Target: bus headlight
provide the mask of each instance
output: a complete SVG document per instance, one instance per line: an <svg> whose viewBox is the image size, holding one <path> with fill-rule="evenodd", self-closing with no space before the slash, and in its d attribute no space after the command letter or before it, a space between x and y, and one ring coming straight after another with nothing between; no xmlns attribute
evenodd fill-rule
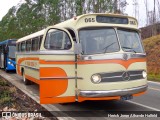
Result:
<svg viewBox="0 0 160 120"><path fill-rule="evenodd" d="M91 76L91 81L94 83L99 83L101 80L101 76L97 74L95 74Z"/></svg>
<svg viewBox="0 0 160 120"><path fill-rule="evenodd" d="M148 72L144 71L142 73L143 78L146 78L147 77L147 73Z"/></svg>

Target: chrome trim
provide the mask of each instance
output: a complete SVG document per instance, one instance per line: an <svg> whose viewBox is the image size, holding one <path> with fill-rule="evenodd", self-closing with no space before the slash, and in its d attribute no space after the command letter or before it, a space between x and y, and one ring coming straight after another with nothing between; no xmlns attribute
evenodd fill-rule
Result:
<svg viewBox="0 0 160 120"><path fill-rule="evenodd" d="M92 98L93 97L110 97L117 96L130 95L146 91L148 86L149 85L144 85L142 86L131 88L116 90L100 91L96 90L98 91L90 91L80 90L79 92L79 96Z"/></svg>
<svg viewBox="0 0 160 120"><path fill-rule="evenodd" d="M97 74L104 74L108 73L121 72L125 72L125 70L120 70L121 71L116 71L108 72L96 73ZM128 72L133 72L142 71L146 71L143 69L138 69L136 70L126 70ZM138 75L140 74L136 74L134 75Z"/></svg>
<svg viewBox="0 0 160 120"><path fill-rule="evenodd" d="M17 52L16 55L74 55L74 51L68 50L39 50L41 51L36 51L22 52Z"/></svg>
<svg viewBox="0 0 160 120"><path fill-rule="evenodd" d="M47 55L45 54L50 55L65 55L63 54L68 55L74 55L74 51L68 50L50 50L52 51L46 50L42 51L42 50L38 53L41 55Z"/></svg>
<svg viewBox="0 0 160 120"><path fill-rule="evenodd" d="M76 61L70 60L50 60L40 59L43 60L46 62L74 62Z"/></svg>
<svg viewBox="0 0 160 120"><path fill-rule="evenodd" d="M131 77L134 76L141 76L143 74L133 74L135 75L130 75Z"/></svg>
<svg viewBox="0 0 160 120"><path fill-rule="evenodd" d="M109 72L95 73L100 75L102 79L101 82L122 82L136 80L144 79L142 75L142 72L145 70L141 69L139 70L134 70L120 71ZM126 72L128 72L129 76L128 75L129 79L128 80L124 80L123 78L123 74ZM139 77L140 78L135 78L135 77Z"/></svg>
<svg viewBox="0 0 160 120"><path fill-rule="evenodd" d="M113 54L108 54L94 55L83 55L81 56L81 60L109 60L113 59L128 60L134 58L145 58L146 56L146 54L142 54L130 53L111 53ZM127 56L127 59L123 57L125 56L123 55Z"/></svg>
<svg viewBox="0 0 160 120"><path fill-rule="evenodd" d="M17 64L16 65L24 67L35 70L38 70L39 72L39 68L32 67L23 65Z"/></svg>
<svg viewBox="0 0 160 120"><path fill-rule="evenodd" d="M102 77L102 79L109 78L118 78L123 76L113 76L111 77Z"/></svg>
<svg viewBox="0 0 160 120"><path fill-rule="evenodd" d="M40 80L49 79L82 79L84 78L78 77L41 77Z"/></svg>

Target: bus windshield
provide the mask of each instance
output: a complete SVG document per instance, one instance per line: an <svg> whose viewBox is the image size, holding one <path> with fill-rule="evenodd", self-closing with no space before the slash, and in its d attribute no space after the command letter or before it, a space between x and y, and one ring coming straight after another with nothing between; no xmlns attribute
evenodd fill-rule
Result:
<svg viewBox="0 0 160 120"><path fill-rule="evenodd" d="M119 38L122 50L126 52L127 52L143 53L144 51L142 45L141 40L139 36L138 32L134 31L135 30L123 29L117 29L117 31Z"/></svg>
<svg viewBox="0 0 160 120"><path fill-rule="evenodd" d="M9 51L8 54L9 58L15 58L16 46L12 45L13 46L7 46L9 47Z"/></svg>
<svg viewBox="0 0 160 120"><path fill-rule="evenodd" d="M118 52L120 50L119 47L118 41L115 30L113 29L115 28L95 28L97 29L90 28L92 29L81 29L79 32L80 41L82 45L82 50L83 54L98 54L103 53Z"/></svg>
<svg viewBox="0 0 160 120"><path fill-rule="evenodd" d="M79 35L80 41L82 45L82 54L87 55L96 54L109 53L116 52L120 51L120 47L119 44L120 44L123 51L126 52L142 53L144 52L139 35L136 31L131 30L127 29L117 29L118 36L117 34L116 36L116 32L114 28L90 28L88 29L82 29L79 31ZM118 38L116 37L119 37L119 41L118 43Z"/></svg>

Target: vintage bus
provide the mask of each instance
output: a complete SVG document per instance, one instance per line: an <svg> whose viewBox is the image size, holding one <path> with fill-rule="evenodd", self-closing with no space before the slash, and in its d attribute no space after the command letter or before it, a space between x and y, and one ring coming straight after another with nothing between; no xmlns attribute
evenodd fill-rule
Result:
<svg viewBox="0 0 160 120"><path fill-rule="evenodd" d="M17 63L17 74L21 75L25 84L30 84L32 82L39 84L40 92L40 104L56 103L81 102L87 100L127 100L143 94L147 89L146 55L141 40L137 21L135 18L118 14L109 14L95 13L93 14L85 14L49 27L45 29L19 39L16 43L17 47L16 61Z"/></svg>
<svg viewBox="0 0 160 120"><path fill-rule="evenodd" d="M3 68L7 73L7 71L16 70L15 54L16 50L16 40L14 39L11 39L7 40L0 42L0 68Z"/></svg>

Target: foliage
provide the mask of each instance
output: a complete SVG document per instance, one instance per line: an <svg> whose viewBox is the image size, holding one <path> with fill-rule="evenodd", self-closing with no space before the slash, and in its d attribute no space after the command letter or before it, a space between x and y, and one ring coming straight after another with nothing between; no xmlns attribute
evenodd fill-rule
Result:
<svg viewBox="0 0 160 120"><path fill-rule="evenodd" d="M25 2L11 8L8 13L4 16L0 23L0 41L7 39L13 38L17 38L17 39L22 37L40 30L45 28L50 25L53 25L71 18L75 16L87 13L96 13L113 12L117 12L118 10L118 5L120 10L124 8L127 4L121 6L122 3L126 3L126 0L25 0Z"/></svg>
<svg viewBox="0 0 160 120"><path fill-rule="evenodd" d="M145 49L147 56L147 63L148 75L149 73L148 79L153 80L153 79L156 80L160 80L160 61L159 63L160 59L160 53L159 55L160 51L159 47L160 45L160 35L156 35L158 36L155 36L148 38L144 40L143 41Z"/></svg>

